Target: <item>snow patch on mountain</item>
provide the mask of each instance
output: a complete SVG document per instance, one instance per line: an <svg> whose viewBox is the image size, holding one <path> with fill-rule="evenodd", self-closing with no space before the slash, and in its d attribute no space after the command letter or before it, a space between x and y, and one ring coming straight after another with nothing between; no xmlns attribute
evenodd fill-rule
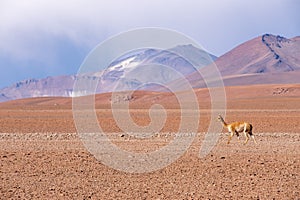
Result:
<svg viewBox="0 0 300 200"><path fill-rule="evenodd" d="M135 60L136 57L134 56L135 57L131 57L122 61L119 63L113 66L111 66L108 68L107 69L108 71L119 70L127 70L136 66L138 64L137 61L135 65L132 61Z"/></svg>

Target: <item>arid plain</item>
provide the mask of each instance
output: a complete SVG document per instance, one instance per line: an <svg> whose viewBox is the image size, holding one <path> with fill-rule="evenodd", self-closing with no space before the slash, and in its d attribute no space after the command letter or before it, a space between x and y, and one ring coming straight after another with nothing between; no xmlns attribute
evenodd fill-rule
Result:
<svg viewBox="0 0 300 200"><path fill-rule="evenodd" d="M167 167L148 173L128 173L115 170L101 163L90 153L86 149L77 135L72 112L72 98L35 98L12 101L0 104L0 199L7 199L298 199L300 195L300 97L300 85L255 85L249 86L226 87L226 99L227 107L225 120L229 122L236 121L246 121L252 123L257 145L251 140L246 145L239 143L235 136L228 146L227 142L227 136L225 128L221 133L217 144L205 158L199 158L199 151L210 121L211 114L209 92L205 89L195 89L199 101L200 113L199 128L193 143L183 156ZM165 105L167 113L166 124L160 132L148 139L139 139L130 137L119 128L114 121L110 107L110 94L96 95L96 111L100 125L114 143L124 150L135 152L145 152L154 151L168 144L173 138L180 123L180 109L175 97L166 93L144 92L139 91L134 93L129 101L131 118L139 125L147 125L150 121L148 108L154 103ZM241 139L245 140L242 134Z"/></svg>

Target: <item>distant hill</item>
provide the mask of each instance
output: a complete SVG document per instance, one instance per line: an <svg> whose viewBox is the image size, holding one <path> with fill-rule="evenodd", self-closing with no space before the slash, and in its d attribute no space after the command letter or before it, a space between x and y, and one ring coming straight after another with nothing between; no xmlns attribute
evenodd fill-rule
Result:
<svg viewBox="0 0 300 200"><path fill-rule="evenodd" d="M266 104L272 99L275 101L279 99L278 106L282 107L282 102L287 101L288 103L283 106L293 109L293 105L297 105L299 108L300 88L300 84L266 84L264 85L254 85L253 87L245 86L229 86L225 88L227 99L232 105L237 100L255 101ZM140 90L135 92L128 98L128 92L121 92L117 94L117 97L126 97L117 100L130 103L130 108L147 108L151 107L153 103L164 105L165 108L180 108L177 99L172 92L162 92L144 91ZM38 97L34 98L29 98L10 101L0 103L0 109L72 109L72 98L68 97ZM95 104L96 108L100 108L111 109L111 101L113 101L111 93L95 94ZM200 88L194 90L198 99L200 108L210 108L210 96L208 88Z"/></svg>
<svg viewBox="0 0 300 200"><path fill-rule="evenodd" d="M0 90L0 102L10 100L34 97L55 97L53 96L68 97L85 95L87 91L73 92L73 86L76 79L84 79L89 84L97 84L98 87L96 91L98 93L102 93L116 91L133 90L137 88L144 89L151 87L151 85L146 85L144 84L154 79L162 84L166 84L179 78L178 74L170 74L169 71L171 69L185 76L198 70L191 65L195 63L202 65L200 66L194 66L199 68L212 62L216 59L216 57L206 52L191 45L180 45L168 50L147 49L135 53L131 53L128 57L124 56L111 63L109 67L103 71L77 76L78 75L49 77L42 79L30 79L19 82ZM188 61L182 57L189 57L189 61ZM161 66L163 65L170 67L170 69ZM150 65L157 67L149 67Z"/></svg>
<svg viewBox="0 0 300 200"><path fill-rule="evenodd" d="M159 91L157 85L147 84L154 79L162 85L175 84L177 89L182 85L179 74L183 75L191 84L195 88L201 88L206 87L206 83L198 71L211 77L209 81L213 82L215 77L211 72L212 63L218 67L225 85L230 86L262 84L300 84L300 37L296 37L289 39L283 37L270 34L265 34L241 44L218 58L217 57L191 45L180 45L168 50L146 49L131 53L115 60L108 68L102 71L78 76L74 75L68 76L64 76L48 77L44 79L30 79L19 82L0 90L0 102L16 99L35 97L51 97L55 96L66 97L78 96L87 94L87 91L80 91L76 94L73 90L73 86L76 79L83 79L89 84L98 84L97 93L104 93L113 91L144 90L152 90ZM180 73L178 74L169 72L172 70ZM160 66L168 66L169 68Z"/></svg>
<svg viewBox="0 0 300 200"><path fill-rule="evenodd" d="M42 79L39 80L35 79L30 79L18 82L8 87L4 88L0 90L0 94L2 95L2 98L0 98L0 101L4 101L16 99L35 97L58 96L64 97L71 96L72 96L72 90L75 78L77 78L74 76L57 76L53 77L49 77Z"/></svg>

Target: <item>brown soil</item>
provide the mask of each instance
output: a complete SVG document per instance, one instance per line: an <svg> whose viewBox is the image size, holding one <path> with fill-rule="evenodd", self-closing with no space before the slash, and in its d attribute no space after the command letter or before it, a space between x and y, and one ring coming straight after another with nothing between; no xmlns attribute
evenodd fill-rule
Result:
<svg viewBox="0 0 300 200"><path fill-rule="evenodd" d="M227 146L227 134L221 134L217 144L207 157L199 158L199 151L210 120L210 105L206 98L208 95L207 91L197 91L198 98L204 103L200 105L200 118L199 129L192 144L186 153L172 164L162 169L148 173L135 174L115 170L99 162L87 151L76 133L71 106L71 100L66 98L40 98L14 101L0 104L0 198L5 199L143 199L298 199L300 195L300 117L300 103L299 86L291 85L273 86L252 86L249 91L242 87L227 88L227 110L226 121L244 120L253 123L257 146L251 139L247 145L240 144L235 136ZM132 102L130 113L135 122L140 125L147 125L150 121L147 109L151 103L162 103L168 108L167 112L168 116L166 125L161 132L148 139L131 138L120 130L114 121L109 104L110 95L97 96L97 114L100 124L113 142L121 148L133 152L147 152L157 150L172 141L180 123L180 111L177 104L172 95L160 93L149 93L137 92Z"/></svg>

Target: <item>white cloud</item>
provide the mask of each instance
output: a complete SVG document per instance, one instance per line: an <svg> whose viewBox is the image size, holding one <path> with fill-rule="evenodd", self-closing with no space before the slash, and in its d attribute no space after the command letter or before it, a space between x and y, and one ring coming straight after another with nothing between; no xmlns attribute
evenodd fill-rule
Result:
<svg viewBox="0 0 300 200"><path fill-rule="evenodd" d="M71 1L66 1L62 4L54 4L49 1L33 1L21 1L13 2L15 1L4 2L4 5L1 5L0 24L0 39L2 42L1 48L2 52L16 56L18 58L26 58L37 57L38 52L43 49L43 45L48 45L56 38L65 38L70 40L81 46L89 40L89 36L84 34L88 29L89 24L85 24L85 21L90 21L92 20L90 15L83 15L80 8L84 8L83 1L79 1L75 4L71 4Z"/></svg>
<svg viewBox="0 0 300 200"><path fill-rule="evenodd" d="M36 59L44 57L41 49L46 46L51 52L51 43L58 39L65 39L81 47L90 49L95 45L113 34L132 28L144 26L158 26L176 29L193 37L200 42L204 42L204 47L208 44L212 45L210 49L218 50L217 48L225 49L224 45L232 46L232 43L241 42L241 36L233 35L244 33L244 39L271 26L275 30L274 26L283 24L288 6L284 9L281 5L284 1L254 1L224 0L225 1L170 0L158 1L160 0L145 1L135 0L117 1L119 0L101 1L67 0L63 1L39 0L27 0L23 1L11 0L2 0L0 3L0 54L4 54L15 58L24 59ZM269 20L267 17L281 16L282 20L276 23L263 20ZM257 26L260 30L255 30Z"/></svg>

